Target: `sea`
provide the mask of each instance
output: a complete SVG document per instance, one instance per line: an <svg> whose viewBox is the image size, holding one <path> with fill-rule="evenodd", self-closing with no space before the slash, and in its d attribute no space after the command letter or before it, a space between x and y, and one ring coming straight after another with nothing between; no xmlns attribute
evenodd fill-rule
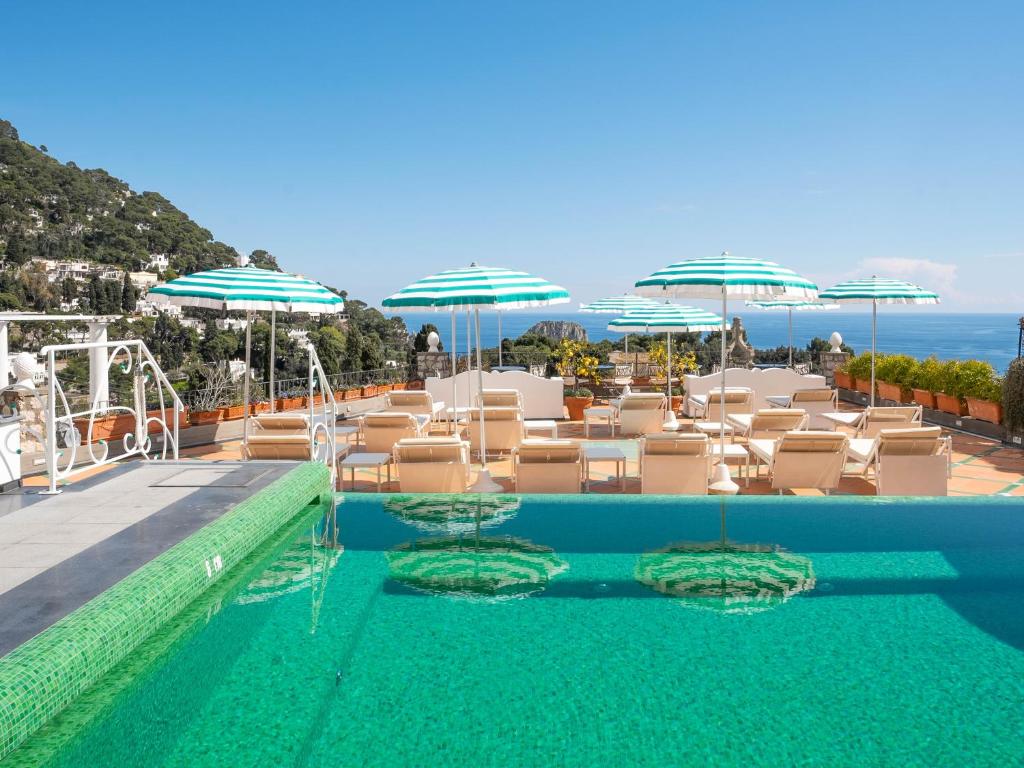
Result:
<svg viewBox="0 0 1024 768"><path fill-rule="evenodd" d="M886 353L904 353L920 358L935 355L941 359L980 359L990 363L1001 373L1017 355L1020 316L1012 314L978 314L930 312L919 309L886 306L879 308L877 320L877 350ZM814 311L793 313L793 337L795 346L804 346L814 337L827 338L836 330L856 352L871 350L871 316L869 312ZM582 325L591 341L622 338L620 334L607 331L607 323L615 315L532 311L501 312L502 335L507 338L516 338L541 320L568 320ZM741 317L749 342L756 348L770 348L788 345L788 313L742 308L728 313L730 321L735 316ZM450 348L451 322L447 313L410 313L400 313L411 332L415 332L425 323L435 323L446 350ZM496 312L481 312L481 331L484 347L497 347L498 333ZM465 350L466 313L458 313L458 351Z"/></svg>

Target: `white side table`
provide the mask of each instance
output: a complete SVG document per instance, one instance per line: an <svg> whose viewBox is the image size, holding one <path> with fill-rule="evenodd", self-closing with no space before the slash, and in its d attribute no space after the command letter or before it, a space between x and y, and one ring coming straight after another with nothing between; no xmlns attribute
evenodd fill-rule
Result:
<svg viewBox="0 0 1024 768"><path fill-rule="evenodd" d="M584 409L583 414L584 433L586 438L590 437L590 428L591 420L602 421L607 423L611 436L614 437L615 413L613 408L606 406L595 406Z"/></svg>
<svg viewBox="0 0 1024 768"><path fill-rule="evenodd" d="M377 491L380 492L382 488L381 481L381 467L387 467L387 482L391 483L390 463L392 455L385 453L353 453L346 456L339 465L343 472L346 468L350 470L350 483L354 489L354 478L355 470L359 468L376 468Z"/></svg>
<svg viewBox="0 0 1024 768"><path fill-rule="evenodd" d="M713 422L703 422L699 421L692 424L695 430L702 433L716 436L720 436L723 431L727 435L733 434L733 428L729 423Z"/></svg>
<svg viewBox="0 0 1024 768"><path fill-rule="evenodd" d="M745 479L746 484L749 488L750 479L749 474L750 455L745 446L731 443L724 444L724 460L727 465L731 459L736 461L740 468L741 477ZM710 446L710 452L713 458L717 459L718 457L723 456L721 444L716 442Z"/></svg>
<svg viewBox="0 0 1024 768"><path fill-rule="evenodd" d="M538 419L536 420L524 420L524 427L525 431L528 435L533 432L547 432L551 439L558 439L558 423L554 420L550 420Z"/></svg>
<svg viewBox="0 0 1024 768"><path fill-rule="evenodd" d="M620 490L624 489L626 470L626 457L622 450L613 446L583 445L584 463L584 490L590 490L590 464L597 462L614 462L616 475Z"/></svg>

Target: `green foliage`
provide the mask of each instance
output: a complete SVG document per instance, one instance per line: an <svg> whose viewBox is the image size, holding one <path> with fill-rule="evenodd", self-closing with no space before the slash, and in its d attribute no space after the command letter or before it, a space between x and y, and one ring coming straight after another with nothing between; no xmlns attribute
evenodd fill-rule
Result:
<svg viewBox="0 0 1024 768"><path fill-rule="evenodd" d="M1007 373L1003 381L1003 389L1002 398L1004 423L1008 430L1017 432L1024 431L1024 358L1018 357L1011 362L1008 368Z"/></svg>
<svg viewBox="0 0 1024 768"><path fill-rule="evenodd" d="M1001 398L1001 382L994 369L989 363L978 360L962 361L958 367L954 394L961 398L973 398L998 402ZM995 392L995 398L991 397Z"/></svg>
<svg viewBox="0 0 1024 768"><path fill-rule="evenodd" d="M943 379L944 374L942 364L936 357L931 356L920 362L916 370L910 386L919 389L932 392L937 392L942 391Z"/></svg>
<svg viewBox="0 0 1024 768"><path fill-rule="evenodd" d="M253 251L249 254L248 261L249 265L259 268L276 271L282 271L276 259L272 254L265 250L259 249Z"/></svg>
<svg viewBox="0 0 1024 768"><path fill-rule="evenodd" d="M962 362L958 360L948 360L941 363L941 387L938 391L948 395L963 399L961 377L961 372Z"/></svg>
<svg viewBox="0 0 1024 768"><path fill-rule="evenodd" d="M330 376L340 373L344 370L346 361L346 336L337 327L327 326L310 333L309 338L315 349L325 373Z"/></svg>
<svg viewBox="0 0 1024 768"><path fill-rule="evenodd" d="M585 387L574 387L564 389L564 396L567 397L588 398L593 397L593 391Z"/></svg>
<svg viewBox="0 0 1024 768"><path fill-rule="evenodd" d="M843 370L848 373L856 379L863 380L867 380L871 378L872 358L871 354L866 352L851 358L843 367Z"/></svg>
<svg viewBox="0 0 1024 768"><path fill-rule="evenodd" d="M128 272L126 270L121 288L121 311L127 314L135 312L138 296L138 292L131 280Z"/></svg>
<svg viewBox="0 0 1024 768"><path fill-rule="evenodd" d="M429 350L428 337L431 332L438 332L437 326L431 323L427 323L422 325L420 330L418 331L413 340L413 352L426 352ZM438 346L438 351L444 351L443 343L439 341Z"/></svg>
<svg viewBox="0 0 1024 768"><path fill-rule="evenodd" d="M919 364L914 357L903 354L892 354L890 355L879 355L876 362L876 379L880 381L910 389L915 378Z"/></svg>

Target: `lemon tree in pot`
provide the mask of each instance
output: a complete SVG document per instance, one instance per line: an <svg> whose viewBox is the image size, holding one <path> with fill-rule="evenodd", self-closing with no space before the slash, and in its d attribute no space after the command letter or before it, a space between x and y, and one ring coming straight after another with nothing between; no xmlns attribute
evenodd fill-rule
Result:
<svg viewBox="0 0 1024 768"><path fill-rule="evenodd" d="M555 352L556 358L555 367L560 376L567 377L571 376L575 378L575 386L565 390L563 396L570 420L579 421L583 419L583 411L593 403L594 396L592 391L579 385L580 380L591 380L595 385L600 383L599 360L596 356L590 354L584 344L570 339L563 339Z"/></svg>
<svg viewBox="0 0 1024 768"><path fill-rule="evenodd" d="M930 409L936 409L935 392L942 389L942 364L932 355L921 362L917 365L910 383L913 402Z"/></svg>
<svg viewBox="0 0 1024 768"><path fill-rule="evenodd" d="M691 351L679 352L674 347L672 362L672 377L674 381L679 382L678 394L673 393L670 406L673 412L678 412L681 408L684 393L682 385L687 374L697 373L699 369L695 352ZM667 367L667 349L665 343L659 341L651 345L649 352L649 358L651 363L663 370Z"/></svg>
<svg viewBox="0 0 1024 768"><path fill-rule="evenodd" d="M974 418L996 424L1002 423L1003 381L988 362L973 360L961 364L961 386L963 395L966 400L969 415Z"/></svg>
<svg viewBox="0 0 1024 768"><path fill-rule="evenodd" d="M915 358L904 354L881 355L876 364L876 384L880 398L901 403L907 403L911 401L912 395L910 389L919 364Z"/></svg>

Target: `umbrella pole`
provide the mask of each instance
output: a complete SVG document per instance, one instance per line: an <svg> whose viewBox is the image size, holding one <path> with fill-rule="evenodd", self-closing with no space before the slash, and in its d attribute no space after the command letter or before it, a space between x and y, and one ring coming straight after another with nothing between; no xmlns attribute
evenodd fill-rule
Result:
<svg viewBox="0 0 1024 768"><path fill-rule="evenodd" d="M872 356L871 379L871 385L870 404L873 408L875 404L875 372L876 338L877 299L872 299Z"/></svg>
<svg viewBox="0 0 1024 768"><path fill-rule="evenodd" d="M671 409L672 386L671 381L672 361L671 332L667 332L666 348L667 358L666 374L667 382L667 394L669 411Z"/></svg>
<svg viewBox="0 0 1024 768"><path fill-rule="evenodd" d="M475 316L477 368L478 391L480 415L480 455L482 467L476 482L470 490L481 493L497 493L503 489L493 481L487 468L484 402L482 396L483 386L481 352L481 338L479 312L478 306L474 310Z"/></svg>
<svg viewBox="0 0 1024 768"><path fill-rule="evenodd" d="M628 338L629 334L627 332L624 337L624 355L628 355Z"/></svg>
<svg viewBox="0 0 1024 768"><path fill-rule="evenodd" d="M502 338L502 330L501 313L499 309L497 312L497 324L498 346L498 359L499 367L503 367Z"/></svg>
<svg viewBox="0 0 1024 768"><path fill-rule="evenodd" d="M453 435L456 431L458 422L457 417L457 382L456 378L457 368L456 335L457 330L456 313L453 308L450 314L451 318L451 347L450 351L451 357L452 397L450 423Z"/></svg>
<svg viewBox="0 0 1024 768"><path fill-rule="evenodd" d="M276 309L272 309L271 314L271 323L269 353L269 404L271 413L275 413L275 394L274 387L275 379L276 329Z"/></svg>
<svg viewBox="0 0 1024 768"><path fill-rule="evenodd" d="M243 385L244 416L243 419L243 446L247 447L249 415L250 387L251 370L250 366L251 352L251 336L252 314L251 310L246 312L246 334L245 367Z"/></svg>
<svg viewBox="0 0 1024 768"><path fill-rule="evenodd" d="M793 336L792 313L792 308L788 308L788 320L789 342L789 367L793 368Z"/></svg>
<svg viewBox="0 0 1024 768"><path fill-rule="evenodd" d="M726 360L727 287L723 282L722 290L721 360L720 365L721 372L720 413L720 453L719 460L713 471L713 481L709 486L709 493L724 495L734 495L738 493L739 487L732 479L726 462L725 451L725 433L724 426L726 419L726 409L725 396L726 378L725 374Z"/></svg>

